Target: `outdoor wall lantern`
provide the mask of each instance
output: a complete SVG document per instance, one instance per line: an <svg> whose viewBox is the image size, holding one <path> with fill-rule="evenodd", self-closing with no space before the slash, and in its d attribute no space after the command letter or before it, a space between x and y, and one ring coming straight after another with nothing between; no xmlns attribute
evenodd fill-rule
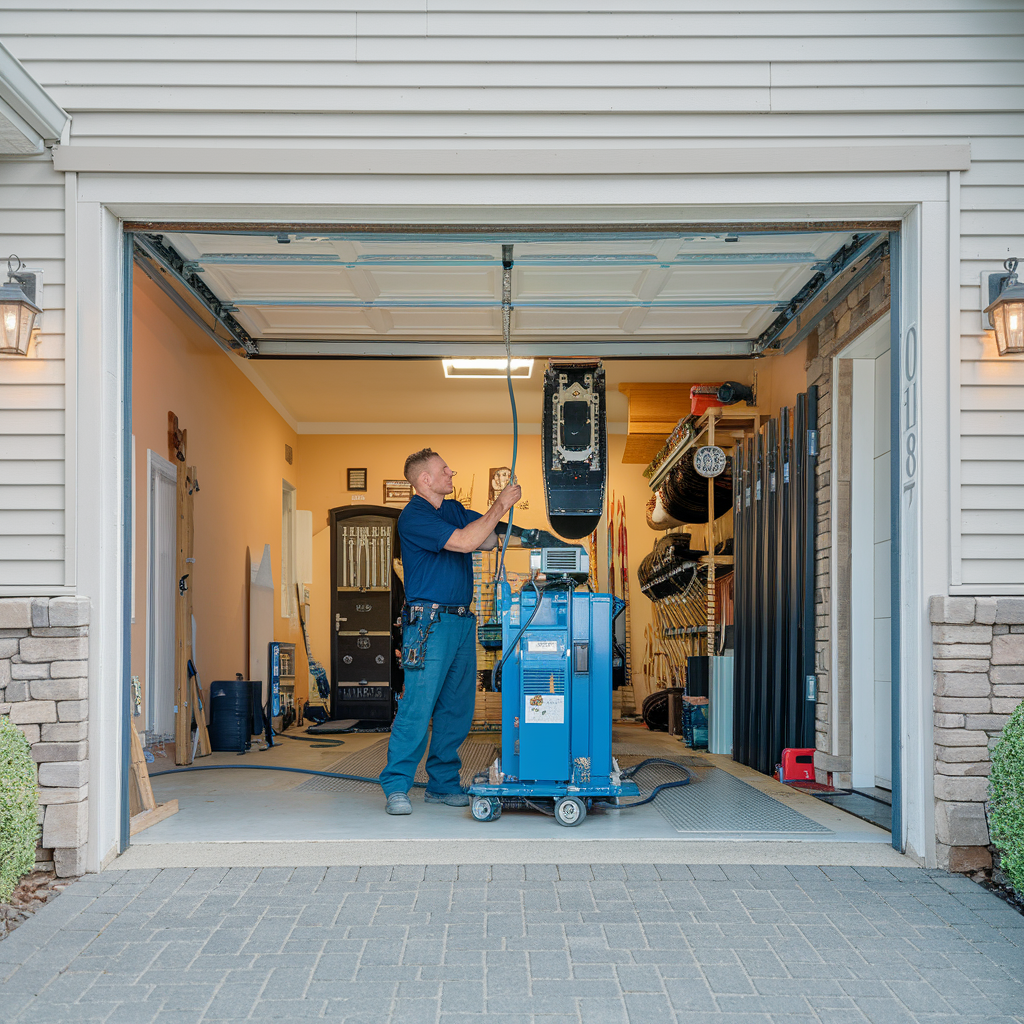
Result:
<svg viewBox="0 0 1024 1024"><path fill-rule="evenodd" d="M12 255L8 260L8 282L0 288L0 353L5 354L26 356L37 317L41 310L35 302L39 275L31 272L19 273L24 265L18 257ZM24 291L27 286L32 293L31 297Z"/></svg>
<svg viewBox="0 0 1024 1024"><path fill-rule="evenodd" d="M995 332L997 347L999 355L1024 353L1024 286L1018 280L1016 273L1018 261L1015 257L1004 261L1005 275L989 274L989 295L990 303L984 311L987 315L989 324Z"/></svg>

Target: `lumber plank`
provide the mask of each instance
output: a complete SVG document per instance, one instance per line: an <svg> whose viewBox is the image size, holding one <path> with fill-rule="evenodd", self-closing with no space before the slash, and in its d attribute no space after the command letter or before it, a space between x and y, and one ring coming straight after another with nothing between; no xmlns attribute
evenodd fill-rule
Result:
<svg viewBox="0 0 1024 1024"><path fill-rule="evenodd" d="M187 665L191 644L191 621L188 615L188 603L180 591L180 582L190 571L188 560L189 525L186 520L188 500L187 487L187 469L183 459L176 462L176 571L175 624L175 760L177 765L187 765L191 763L191 721L192 715L189 697L189 680ZM181 435L180 453L183 458L187 450L187 430L182 430Z"/></svg>
<svg viewBox="0 0 1024 1024"><path fill-rule="evenodd" d="M178 812L179 808L176 798L156 806L152 809L144 811L130 818L130 835L132 836Z"/></svg>
<svg viewBox="0 0 1024 1024"><path fill-rule="evenodd" d="M130 810L132 814L154 809L156 802L149 777L148 768L142 743L133 722L130 726L131 732L130 738L131 752L130 767L132 782L129 793L130 801ZM133 806L137 800L138 807Z"/></svg>

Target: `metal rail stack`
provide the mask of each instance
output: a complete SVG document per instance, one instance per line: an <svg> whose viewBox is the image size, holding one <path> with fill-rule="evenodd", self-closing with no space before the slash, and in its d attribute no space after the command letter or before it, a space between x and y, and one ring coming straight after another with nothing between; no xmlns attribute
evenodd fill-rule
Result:
<svg viewBox="0 0 1024 1024"><path fill-rule="evenodd" d="M817 451L817 390L813 387L798 397L792 415L788 408L738 445L734 453L735 605L735 660L734 759L769 775L783 748L813 747L816 695L814 609L815 466Z"/></svg>

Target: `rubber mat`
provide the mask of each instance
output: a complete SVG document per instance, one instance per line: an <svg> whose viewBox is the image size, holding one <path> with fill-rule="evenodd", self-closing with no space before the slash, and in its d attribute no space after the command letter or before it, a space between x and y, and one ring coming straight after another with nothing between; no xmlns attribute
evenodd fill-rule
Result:
<svg viewBox="0 0 1024 1024"><path fill-rule="evenodd" d="M386 765L387 759L388 738L382 738L360 751L350 754L327 766L323 770L376 778ZM497 749L492 742L467 739L459 749L462 765L461 778L463 785L469 785L474 775L487 770L497 756ZM317 776L313 776L295 788L298 792L339 792L377 788L377 784ZM425 756L416 770L415 781L426 784Z"/></svg>
<svg viewBox="0 0 1024 1024"><path fill-rule="evenodd" d="M730 835L749 833L802 833L833 834L831 830L718 768L686 765L692 769L693 778L690 785L663 791L653 800L653 805L677 832ZM653 765L642 770L636 781L645 795L660 783L676 780L680 776L667 766Z"/></svg>

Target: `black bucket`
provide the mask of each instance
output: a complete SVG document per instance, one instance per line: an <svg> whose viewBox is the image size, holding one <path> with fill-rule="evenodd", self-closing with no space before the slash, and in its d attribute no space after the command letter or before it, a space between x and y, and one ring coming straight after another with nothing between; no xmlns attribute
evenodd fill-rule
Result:
<svg viewBox="0 0 1024 1024"><path fill-rule="evenodd" d="M210 686L209 701L211 718L209 730L212 751L231 751L244 752L249 746L253 717L252 702L253 684L248 680L214 681Z"/></svg>

